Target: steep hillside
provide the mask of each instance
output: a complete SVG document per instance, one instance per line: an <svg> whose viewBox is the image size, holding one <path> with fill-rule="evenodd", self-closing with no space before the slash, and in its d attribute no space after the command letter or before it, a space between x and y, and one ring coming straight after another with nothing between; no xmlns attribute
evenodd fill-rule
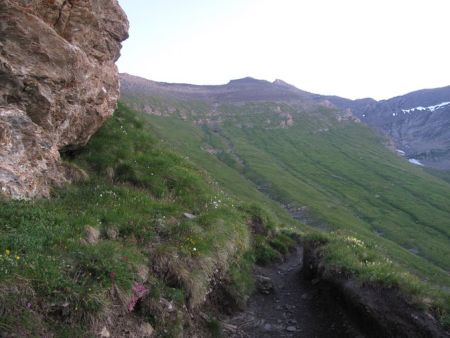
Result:
<svg viewBox="0 0 450 338"><path fill-rule="evenodd" d="M254 204L245 204L228 194L204 171L185 158L171 151L153 136L147 118L120 106L116 113L82 150L67 152L64 159L86 173L82 182L53 190L51 200L23 201L0 201L0 336L5 337L95 337L154 336L169 337L201 335L209 336L207 321L199 316L199 310L208 304L209 294L218 288L230 305L244 302L252 285L250 269L254 261L268 261L277 258L293 244L293 240L283 234L279 222ZM255 225L257 233L251 230Z"/></svg>
<svg viewBox="0 0 450 338"><path fill-rule="evenodd" d="M153 113L150 117L156 134L176 149L188 154L192 160L206 169L232 192L244 196L251 197L250 187L256 188L289 212L294 218L317 228L347 233L375 246L375 250L430 283L443 288L450 286L450 245L450 210L447 202L450 197L450 185L405 160L386 148L386 140L348 115L326 104L313 103L314 98L270 101L271 97L250 97L246 103L240 96L238 101L201 100L196 96L190 99L161 94L148 88L136 94L122 77L124 85L122 98L128 105ZM243 179L247 188L243 189Z"/></svg>

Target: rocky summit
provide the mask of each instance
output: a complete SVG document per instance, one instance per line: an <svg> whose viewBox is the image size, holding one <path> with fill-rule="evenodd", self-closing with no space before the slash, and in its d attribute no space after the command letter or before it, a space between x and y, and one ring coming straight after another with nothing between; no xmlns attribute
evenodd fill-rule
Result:
<svg viewBox="0 0 450 338"><path fill-rule="evenodd" d="M115 61L119 58L122 41L128 37L128 20L116 0L55 0L51 1L37 0L0 0L0 187L1 195L12 198L48 197L50 185L72 181L73 172L60 162L60 152L82 146L114 111L119 94L119 84Z"/></svg>

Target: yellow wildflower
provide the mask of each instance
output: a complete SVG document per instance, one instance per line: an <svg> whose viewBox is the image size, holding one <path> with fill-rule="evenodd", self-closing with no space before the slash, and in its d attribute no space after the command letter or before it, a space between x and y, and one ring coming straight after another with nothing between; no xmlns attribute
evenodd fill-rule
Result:
<svg viewBox="0 0 450 338"><path fill-rule="evenodd" d="M6 249L5 252L8 257L10 254L10 250Z"/></svg>

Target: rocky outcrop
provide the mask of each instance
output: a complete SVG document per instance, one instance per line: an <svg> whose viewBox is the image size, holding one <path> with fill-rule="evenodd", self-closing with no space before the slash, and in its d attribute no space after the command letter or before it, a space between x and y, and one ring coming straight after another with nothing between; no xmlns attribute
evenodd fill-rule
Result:
<svg viewBox="0 0 450 338"><path fill-rule="evenodd" d="M2 195L14 198L28 198L48 196L50 185L71 181L65 166L61 164L59 152L66 149L72 149L85 145L91 136L113 112L119 95L118 77L115 62L119 57L122 41L127 38L128 20L116 0L0 0L0 190Z"/></svg>

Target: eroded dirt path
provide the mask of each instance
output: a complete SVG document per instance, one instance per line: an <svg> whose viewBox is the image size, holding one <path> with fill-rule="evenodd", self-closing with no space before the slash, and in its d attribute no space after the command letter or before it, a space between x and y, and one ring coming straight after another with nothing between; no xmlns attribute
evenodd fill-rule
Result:
<svg viewBox="0 0 450 338"><path fill-rule="evenodd" d="M308 281L301 277L302 259L302 250L299 248L288 257L284 263L265 267L256 267L255 272L256 276L264 276L270 278L273 285L273 292L264 295L259 289L250 298L247 309L229 320L225 325L227 337L237 338L252 337L256 338L277 337L331 337L365 337L353 324L350 318L339 306L339 299L335 299L320 281Z"/></svg>

